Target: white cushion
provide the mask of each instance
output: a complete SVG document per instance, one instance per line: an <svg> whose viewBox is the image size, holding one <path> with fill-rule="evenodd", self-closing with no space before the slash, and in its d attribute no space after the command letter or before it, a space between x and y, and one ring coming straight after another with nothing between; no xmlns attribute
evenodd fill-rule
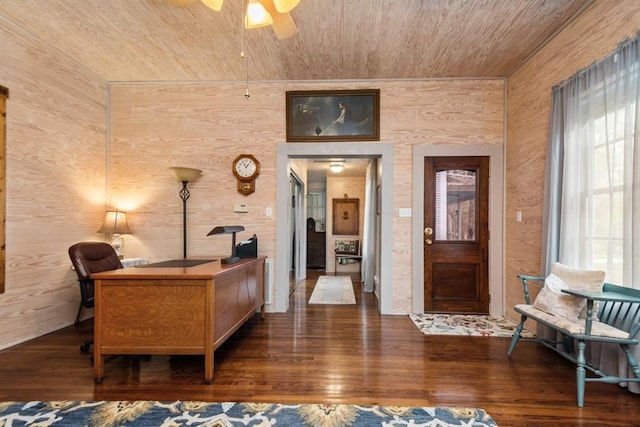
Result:
<svg viewBox="0 0 640 427"><path fill-rule="evenodd" d="M513 308L518 312L527 316L535 320L541 320L553 325L558 329L569 335L574 334L584 335L587 320L571 319L565 318L553 315L535 308L530 305L522 304L518 304ZM596 321L593 321L591 329L591 336L621 339L629 339L629 333L625 332L607 324Z"/></svg>
<svg viewBox="0 0 640 427"><path fill-rule="evenodd" d="M577 270L561 264L557 263L552 266L552 270L545 280L544 286L534 301L533 306L549 314L570 319L584 318L586 315L586 299L562 293L562 289L570 289L592 291L598 291L602 289L605 273L601 271ZM594 304L594 316L596 315L598 307Z"/></svg>

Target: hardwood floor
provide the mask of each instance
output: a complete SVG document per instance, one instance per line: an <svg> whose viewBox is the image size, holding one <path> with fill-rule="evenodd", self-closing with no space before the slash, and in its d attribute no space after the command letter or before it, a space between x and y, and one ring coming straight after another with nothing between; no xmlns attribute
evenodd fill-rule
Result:
<svg viewBox="0 0 640 427"><path fill-rule="evenodd" d="M575 367L549 350L532 343L520 343L511 359L506 357L509 338L423 336L406 315L382 316L377 312L375 296L364 292L354 277L357 305L306 305L319 272L310 271L306 282L300 283L292 295L290 311L285 314L268 314L264 321L257 314L216 352L214 384L203 384L203 356L114 357L106 363L104 383L94 384L90 355L80 353L78 346L92 335L92 320L82 322L78 328L70 327L0 352L0 400L170 400L247 401L301 403L305 402L479 407L485 408L500 426L637 426L639 397L615 385L592 383L586 385L585 407L581 409L575 405Z"/></svg>

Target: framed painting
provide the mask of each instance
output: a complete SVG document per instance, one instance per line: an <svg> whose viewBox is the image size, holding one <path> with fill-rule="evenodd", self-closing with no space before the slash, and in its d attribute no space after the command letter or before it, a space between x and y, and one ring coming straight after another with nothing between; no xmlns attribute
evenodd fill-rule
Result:
<svg viewBox="0 0 640 427"><path fill-rule="evenodd" d="M333 235L359 235L359 199L355 198L343 198L341 199L333 199Z"/></svg>
<svg viewBox="0 0 640 427"><path fill-rule="evenodd" d="M369 89L365 90L309 91L286 91L286 137L288 142L321 142L344 141L380 141L380 112L379 89Z"/></svg>

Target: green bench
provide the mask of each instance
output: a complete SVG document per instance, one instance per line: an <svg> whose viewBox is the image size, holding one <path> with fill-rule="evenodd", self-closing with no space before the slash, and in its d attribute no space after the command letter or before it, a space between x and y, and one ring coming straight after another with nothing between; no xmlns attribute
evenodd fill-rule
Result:
<svg viewBox="0 0 640 427"><path fill-rule="evenodd" d="M582 290L562 289L563 293L586 299L586 316L571 318L556 315L540 310L531 304L527 281L546 281L541 277L518 275L522 282L526 304L518 304L513 309L521 315L521 319L513 335L508 351L510 357L519 341L532 341L540 343L553 350L577 365L576 371L577 387L577 406L584 407L585 382L601 382L615 384L626 382L640 382L640 370L638 363L631 350L631 346L637 346L639 342L637 336L640 329L640 290L604 283L601 291L594 292ZM598 342L618 344L625 355L634 377L625 377L608 374L587 362L584 353L588 342ZM547 326L560 333L562 338L558 340L538 338L522 338L521 333L525 322L528 318ZM586 376L586 370L595 375ZM594 311L598 317L593 316Z"/></svg>

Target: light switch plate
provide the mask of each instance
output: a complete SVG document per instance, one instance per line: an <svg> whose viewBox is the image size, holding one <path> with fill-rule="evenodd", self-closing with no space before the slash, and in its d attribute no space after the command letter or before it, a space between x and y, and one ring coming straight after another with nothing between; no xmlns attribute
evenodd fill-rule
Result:
<svg viewBox="0 0 640 427"><path fill-rule="evenodd" d="M411 217L412 215L412 209L410 208L399 208L399 217Z"/></svg>

